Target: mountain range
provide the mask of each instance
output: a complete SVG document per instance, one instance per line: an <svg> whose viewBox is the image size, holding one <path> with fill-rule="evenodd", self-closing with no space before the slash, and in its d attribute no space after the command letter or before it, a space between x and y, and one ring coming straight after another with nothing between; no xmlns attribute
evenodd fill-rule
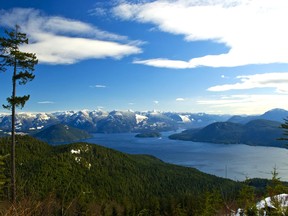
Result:
<svg viewBox="0 0 288 216"><path fill-rule="evenodd" d="M150 131L168 131L181 129L200 128L216 122L226 122L224 121L243 124L256 119L262 119L281 122L288 116L288 111L281 109L274 109L268 111L261 115L245 116L220 115L201 113L185 113L150 111L141 112L137 111L113 111L109 112L100 110L90 111L86 110L78 111L69 111L49 113L18 113L16 117L16 128L17 132L29 133L35 133L56 124L62 124L84 130L90 133L111 133L134 132L140 133ZM11 115L0 114L0 133L4 132L9 133L11 129Z"/></svg>
<svg viewBox="0 0 288 216"><path fill-rule="evenodd" d="M83 111L70 111L50 113L19 113L16 117L16 128L17 132L34 133L55 124L62 124L84 130L90 133L111 133L134 132L159 131L167 131L176 130L180 128L193 128L202 127L208 124L218 121L224 121L232 117L228 115L214 115L202 113L179 113L167 112L149 111L145 112L123 111L114 111L108 112L99 110L93 111L81 110ZM9 132L11 129L11 116L2 114L0 117L0 129L5 132Z"/></svg>

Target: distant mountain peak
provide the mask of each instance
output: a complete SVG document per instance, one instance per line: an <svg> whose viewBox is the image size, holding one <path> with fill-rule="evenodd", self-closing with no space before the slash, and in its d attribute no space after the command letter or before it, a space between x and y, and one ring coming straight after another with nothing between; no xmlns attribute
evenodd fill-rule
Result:
<svg viewBox="0 0 288 216"><path fill-rule="evenodd" d="M284 109L276 108L274 109L272 109L266 112L262 115L261 114L261 118L269 120L278 121L283 122L284 120L288 115L288 111Z"/></svg>
<svg viewBox="0 0 288 216"><path fill-rule="evenodd" d="M284 109L280 108L273 108L273 109L266 111L264 114L266 113L277 112L287 113L288 111Z"/></svg>

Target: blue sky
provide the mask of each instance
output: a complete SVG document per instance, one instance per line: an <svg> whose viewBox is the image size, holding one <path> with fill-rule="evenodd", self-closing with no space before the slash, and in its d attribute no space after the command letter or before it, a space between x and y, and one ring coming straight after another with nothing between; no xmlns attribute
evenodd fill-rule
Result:
<svg viewBox="0 0 288 216"><path fill-rule="evenodd" d="M21 26L21 31L27 33L30 44L20 48L24 51L36 53L39 61L35 71L36 78L26 85L18 87L18 95L30 94L31 98L21 112L49 112L69 110L95 109L112 110L130 110L140 111L153 110L183 112L201 112L221 114L260 114L272 108L288 109L288 49L287 14L288 4L286 0L156 0L138 0L130 1L120 0L102 1L90 0L80 1L62 0L61 4L55 0L46 1L32 0L0 0L0 24L2 36L4 29L11 28L17 24ZM11 70L0 74L0 101L5 104L5 98L11 95ZM1 108L0 112L6 112Z"/></svg>

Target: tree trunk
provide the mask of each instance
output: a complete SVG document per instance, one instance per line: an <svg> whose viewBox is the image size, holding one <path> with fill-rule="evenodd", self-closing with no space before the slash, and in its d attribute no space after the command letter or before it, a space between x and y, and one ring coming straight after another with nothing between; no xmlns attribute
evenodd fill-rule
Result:
<svg viewBox="0 0 288 216"><path fill-rule="evenodd" d="M11 135L11 168L11 199L13 203L16 203L16 175L15 156L15 146L16 142L15 135L15 121L16 123L15 109L16 109L14 101L13 101L12 106L12 119L11 117L12 122ZM15 79L17 67L16 63L16 59L15 58L14 65L14 70L12 80L13 84L12 95L12 100L16 100L15 99L16 95L16 79Z"/></svg>

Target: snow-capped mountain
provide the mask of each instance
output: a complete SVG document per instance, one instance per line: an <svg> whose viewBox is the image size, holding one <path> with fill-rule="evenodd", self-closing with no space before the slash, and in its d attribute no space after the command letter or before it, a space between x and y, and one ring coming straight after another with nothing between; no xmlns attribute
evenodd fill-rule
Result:
<svg viewBox="0 0 288 216"><path fill-rule="evenodd" d="M279 109L274 109L268 111L261 115L255 116L236 116L232 117L229 115L216 115L201 113L185 113L150 111L141 112L129 110L125 111L119 111L115 110L110 112L99 110L89 111L89 110L57 112L51 113L18 113L16 117L16 128L17 132L33 133L52 125L61 123L93 133L109 133L132 132L142 132L154 130L159 131L163 131L183 129L204 127L215 122L225 122L223 121L240 122L252 119L264 119L278 121L287 117L288 115L288 111ZM8 132L11 130L11 116L2 114L0 116L0 130Z"/></svg>
<svg viewBox="0 0 288 216"><path fill-rule="evenodd" d="M99 110L90 111L86 110L79 111L69 111L50 113L19 113L16 117L16 130L19 132L35 132L52 125L61 123L75 127L93 133L98 133L96 132L104 133L127 132L138 132L152 130L162 131L182 129L194 127L202 127L217 121L225 121L232 116L224 115L213 115L202 113L185 113L163 112L155 111L135 112L130 110L126 111L117 111L115 110L110 112ZM0 129L7 132L11 130L11 115L0 115Z"/></svg>

